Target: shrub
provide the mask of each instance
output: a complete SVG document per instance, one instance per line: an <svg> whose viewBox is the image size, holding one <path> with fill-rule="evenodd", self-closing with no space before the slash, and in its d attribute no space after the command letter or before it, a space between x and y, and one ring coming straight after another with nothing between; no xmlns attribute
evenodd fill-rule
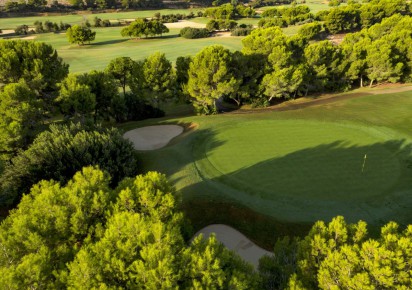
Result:
<svg viewBox="0 0 412 290"><path fill-rule="evenodd" d="M315 23L310 23L306 24L303 26L298 30L298 34L301 35L309 40L314 39L318 36L322 29L322 24L321 24L318 22L313 22Z"/></svg>
<svg viewBox="0 0 412 290"><path fill-rule="evenodd" d="M258 26L263 28L276 27L282 27L280 28L286 27L288 26L287 22L284 19L280 18L264 18L260 20L259 19Z"/></svg>
<svg viewBox="0 0 412 290"><path fill-rule="evenodd" d="M186 27L182 29L181 28L179 36L189 39L205 38L210 36L208 29L204 28L198 28Z"/></svg>
<svg viewBox="0 0 412 290"><path fill-rule="evenodd" d="M231 31L231 36L246 36L250 34L253 29L253 27L238 27Z"/></svg>
<svg viewBox="0 0 412 290"><path fill-rule="evenodd" d="M0 204L16 204L19 200L23 193L28 193L31 186L44 179L53 179L64 184L78 171L84 166L95 165L112 175L111 184L115 185L126 176L134 176L137 172L137 161L132 144L123 138L117 129L105 129L98 127L87 128L77 124L66 125L51 125L49 130L39 134L30 147L13 158L11 163L7 165L0 179Z"/></svg>
<svg viewBox="0 0 412 290"><path fill-rule="evenodd" d="M15 30L15 34L20 35L27 35L29 33L29 29L27 25L19 25L21 26L17 26Z"/></svg>

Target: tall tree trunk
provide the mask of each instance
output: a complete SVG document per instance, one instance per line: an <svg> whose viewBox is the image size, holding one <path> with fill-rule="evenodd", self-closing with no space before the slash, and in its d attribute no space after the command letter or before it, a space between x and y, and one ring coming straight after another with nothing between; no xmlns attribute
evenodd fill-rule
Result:
<svg viewBox="0 0 412 290"><path fill-rule="evenodd" d="M364 76L360 75L360 86L362 89L363 85L363 77Z"/></svg>
<svg viewBox="0 0 412 290"><path fill-rule="evenodd" d="M374 80L373 78L370 83L370 87L371 89L374 81Z"/></svg>

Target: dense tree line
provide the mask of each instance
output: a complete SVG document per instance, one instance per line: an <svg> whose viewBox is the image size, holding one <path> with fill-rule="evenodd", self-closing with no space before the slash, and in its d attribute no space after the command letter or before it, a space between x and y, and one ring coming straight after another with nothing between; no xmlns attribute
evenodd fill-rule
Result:
<svg viewBox="0 0 412 290"><path fill-rule="evenodd" d="M355 85L363 86L367 82L371 87L374 83L387 82L410 81L412 65L412 37L410 33L412 24L412 17L397 14L389 18L385 18L381 23L356 33L348 34L340 45L336 45L327 40L316 42L308 42L318 35L321 28L319 23L312 23L302 27L297 35L288 37L277 27L253 30L251 34L243 39L243 47L242 52L232 52L219 46L204 49L195 56L188 72L189 78L185 87L199 112L206 113L216 112L215 102L221 98L233 99L237 104L248 102L258 105L267 105L275 98L293 98L310 92L343 90ZM250 61L256 58L260 61Z"/></svg>
<svg viewBox="0 0 412 290"><path fill-rule="evenodd" d="M254 1L250 1L249 5L254 8L257 8L267 6L274 6L291 4L294 1L292 0L252 0Z"/></svg>
<svg viewBox="0 0 412 290"><path fill-rule="evenodd" d="M318 15L318 19L324 21L325 28L331 33L349 32L363 28L368 28L375 24L380 22L384 19L398 13L405 15L411 15L411 6L404 0L398 0L394 1L390 0L374 0L370 2L362 5L360 4L354 4L335 8L328 11L323 11Z"/></svg>
<svg viewBox="0 0 412 290"><path fill-rule="evenodd" d="M254 9L250 7L245 6L242 4L234 5L230 3L226 4L224 4L218 7L207 8L205 11L203 16L209 17L215 19L233 19L243 17L252 17L256 15L256 13Z"/></svg>
<svg viewBox="0 0 412 290"><path fill-rule="evenodd" d="M35 33L39 33L54 32L64 31L71 27L71 25L66 23L60 22L60 24L53 22L47 20L43 22L38 20L34 22L35 29L34 30Z"/></svg>
<svg viewBox="0 0 412 290"><path fill-rule="evenodd" d="M25 195L18 207L0 226L0 242L1 248L0 271L1 275L0 284L1 289L18 289L36 287L47 289L65 288L80 289L105 288L176 289L256 289L259 278L251 266L244 262L236 255L225 248L212 237L206 240L201 237L195 239L187 245L186 223L181 213L177 210L178 204L173 187L168 183L165 176L154 172L132 178L124 179L115 190L110 188L110 175L98 169L88 167L77 173L65 186L55 181L43 181L33 187L29 194Z"/></svg>
<svg viewBox="0 0 412 290"><path fill-rule="evenodd" d="M89 9L87 10L97 9L101 10L106 9L122 8L127 9L155 8L159 8L163 7L163 2L159 0L150 0L146 1L138 0L79 0L59 1L53 1L51 4L47 1L39 0L17 1L10 0L5 3L4 7L0 7L4 12L51 12L55 11L60 12L69 12L75 10L80 10Z"/></svg>
<svg viewBox="0 0 412 290"><path fill-rule="evenodd" d="M292 25L306 21L312 21L315 17L310 11L309 7L305 5L300 5L294 7L272 8L264 11L261 16L263 17L258 24L259 27L267 27L274 26L287 27L288 25Z"/></svg>
<svg viewBox="0 0 412 290"><path fill-rule="evenodd" d="M137 120L162 115L161 111L152 107L147 103L158 105L161 101L170 97L175 90L175 82L174 71L169 61L165 59L164 55L155 54L142 62L135 62L129 58L119 58L112 61L106 71L93 71L83 74L68 74L68 68L50 45L38 42L3 40L0 43L0 82L5 85L0 89L0 142L1 154L12 154L20 148L25 148L33 139L37 131L43 124L43 120L59 111L68 119L84 122L90 119L96 122L113 118L117 121ZM126 95L126 85L131 87L131 93ZM123 96L119 95L117 87L123 88Z"/></svg>

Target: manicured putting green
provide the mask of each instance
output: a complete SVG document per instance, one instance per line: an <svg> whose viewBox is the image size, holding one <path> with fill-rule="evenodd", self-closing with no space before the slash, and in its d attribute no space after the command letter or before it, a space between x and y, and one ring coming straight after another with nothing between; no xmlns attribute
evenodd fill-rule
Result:
<svg viewBox="0 0 412 290"><path fill-rule="evenodd" d="M298 216L302 216L302 212L294 212L304 209L303 220L309 220L318 214L333 212L334 216L339 213L350 216L356 212L369 214L365 208L378 199L387 198L394 190L402 173L402 166L398 157L391 149L391 142L383 139L380 133L371 128L326 122L291 120L267 120L265 121L255 121L220 127L211 133L202 146L203 153L198 162L198 168L204 177L244 193L236 197L246 204L253 203L265 213L287 211ZM362 214L355 214L357 218L362 218ZM283 218L289 219L282 213Z"/></svg>

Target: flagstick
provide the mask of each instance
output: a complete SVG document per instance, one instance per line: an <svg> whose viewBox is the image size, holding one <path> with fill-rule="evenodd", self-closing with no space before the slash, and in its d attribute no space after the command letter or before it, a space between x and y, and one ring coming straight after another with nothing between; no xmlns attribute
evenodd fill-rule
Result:
<svg viewBox="0 0 412 290"><path fill-rule="evenodd" d="M364 169L367 157L367 154L365 154L364 157L364 159L362 167L362 174L364 171Z"/></svg>

